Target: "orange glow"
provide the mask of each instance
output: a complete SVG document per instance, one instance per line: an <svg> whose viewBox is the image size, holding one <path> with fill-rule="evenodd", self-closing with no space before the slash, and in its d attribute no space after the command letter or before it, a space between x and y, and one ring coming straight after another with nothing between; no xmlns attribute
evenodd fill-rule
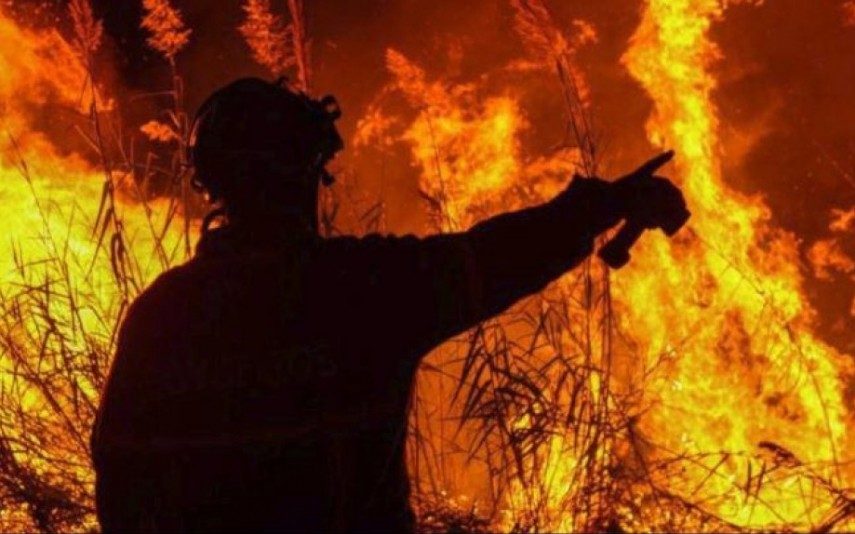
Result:
<svg viewBox="0 0 855 534"><path fill-rule="evenodd" d="M163 228L169 202L154 199L144 207L128 173L116 170L108 175L75 153L55 144L37 126L43 106L86 118L95 99L83 56L54 31L35 32L21 29L0 11L0 41L17 43L15 47L0 46L0 104L3 135L0 141L0 193L4 214L4 238L0 244L0 394L6 417L20 409L15 419L2 419L4 443L16 444L11 450L3 448L3 464L58 498L65 493L78 507L67 511L69 522L84 530L96 528L93 511L93 476L89 462L88 430L103 376L87 367L107 364L98 358L109 353L114 339L115 320L127 305L127 295L118 286L111 261L117 246L108 233L99 244L96 217L107 177L116 185L118 201L116 217L123 225L130 252L125 270L141 285L149 282L164 268L154 251L151 227ZM23 505L0 510L0 531L42 530L27 519L28 508ZM89 52L97 46L98 34L89 32L78 44ZM180 242L174 232L167 232L162 245L171 251ZM93 30L101 27L87 24L85 10L76 25ZM98 107L103 113L113 104L97 96ZM25 453L32 444L37 443L42 455Z"/></svg>
<svg viewBox="0 0 855 534"><path fill-rule="evenodd" d="M673 241L651 232L634 251L631 266L613 275L611 289L618 331L627 344L611 349L615 367L623 369L617 388L641 391L634 437L625 433L615 443L601 442L596 458L626 455L634 447L648 465L647 486L636 486L635 506L668 492L670 503L695 503L721 522L684 524L693 529L748 528L752 529L815 528L836 515L840 501L832 486L851 487L855 478L850 412L844 397L845 377L852 375L851 361L813 335L814 312L803 294L796 238L769 225L770 212L762 198L741 195L723 181L719 151L719 118L711 95L717 84L711 69L722 53L708 36L710 25L724 16L725 7L716 0L652 0L645 4L642 20L622 61L656 104L646 129L652 144L678 151L677 174L694 215L689 228ZM486 216L551 196L558 190L536 181L545 163L527 161L519 144L528 124L514 96L483 96L483 88L428 80L423 70L392 49L387 58L394 85L419 111L403 135L422 171L421 186L441 210L440 229L463 229ZM558 428L531 471L541 484L506 491L502 526L509 529L536 511L540 528L563 530L590 528L566 508L580 496L581 450ZM673 511L639 513L627 507L619 511L621 523L638 529L668 529ZM579 158L569 152L548 160L548 166L569 173ZM394 123L377 113L366 119L362 131L375 133ZM432 398L443 390L427 372L419 382L423 394ZM569 295L578 278L571 273L552 290ZM432 362L440 366L460 357L451 349L434 354ZM582 388L594 397L604 379L594 373ZM824 255L826 263L852 271L840 256ZM594 338L590 353L599 354L606 341ZM515 425L523 430L532 422L522 415ZM434 410L454 410L434 400ZM644 436L644 452L639 452L638 436Z"/></svg>
<svg viewBox="0 0 855 534"><path fill-rule="evenodd" d="M191 31L185 27L180 11L172 6L169 0L143 0L143 5L145 12L142 22L142 27L151 33L147 40L151 47L161 53L170 61L174 61L175 56L188 44Z"/></svg>
<svg viewBox="0 0 855 534"><path fill-rule="evenodd" d="M736 191L740 178L722 172L722 128L716 104L717 62L727 55L710 37L710 27L727 15L727 0L643 0L640 22L622 57L622 65L653 102L645 133L651 145L678 153L668 175L683 187L693 218L673 240L653 231L642 237L627 268L610 273L595 258L478 333L445 345L429 356L418 380L409 463L417 492L437 492L449 507L483 515L492 529L511 530L766 530L855 530L855 516L836 521L852 505L855 482L855 414L845 392L855 374L851 355L842 354L821 340L800 269L799 238L774 226L766 200ZM13 450L10 459L71 495L81 507L67 523L95 529L86 437L102 376L115 341L115 328L130 299L165 268L183 260L184 234L168 221L181 216L174 200L151 199L127 164L105 167L76 153L73 143L44 134L38 110L53 105L85 121L103 120L114 105L90 79L86 56L101 44L101 28L85 2L73 1L78 40L71 44L55 31L24 30L0 11L0 41L17 43L16 48L0 47L0 197L6 216L0 261L0 392L45 425L44 457ZM495 88L486 81L437 76L396 48L387 49L385 61L391 82L357 121L353 149L405 147L436 232L461 231L490 216L550 199L567 185L568 178L600 160L569 142L546 154L534 153L526 142L534 127L520 90ZM575 60L582 47L596 44L599 31L586 21L566 18L561 25L538 1L511 0L530 67L554 77L557 62L576 92L565 114L577 118L598 99ZM296 65L289 26L271 12L270 1L248 0L240 30L257 62L278 76ZM855 277L855 265L842 246L852 234L855 209L834 211L827 238L808 244L807 258L816 278ZM171 63L190 38L180 12L165 0L144 0L149 43ZM484 395L506 400L507 412L458 425L466 395L456 391L457 379L466 371L469 382L491 387ZM520 385L498 371L465 370L465 357L475 347L507 356L508 366L531 382ZM77 386L57 381L62 396L52 397L21 374L53 373L71 361ZM102 212L105 184L116 194L115 221L127 242L113 242ZM153 119L141 127L150 140L181 145L177 129ZM0 511L0 529L34 530L24 507ZM55 288L48 303L20 296L27 286ZM387 109L381 98L394 94L406 100L410 113ZM116 249L123 247L125 280L117 280ZM502 421L484 434L477 424L491 418ZM17 426L10 431L21 441L34 429ZM534 452L516 456L510 442ZM538 391L522 401L519 390Z"/></svg>
<svg viewBox="0 0 855 534"><path fill-rule="evenodd" d="M843 378L851 373L851 362L812 334L813 310L804 298L795 238L769 226L769 212L761 199L739 195L722 180L719 141L719 119L711 96L716 84L710 68L722 53L708 37L709 26L724 15L722 5L710 0L649 1L624 62L655 102L655 110L647 125L649 138L656 145L673 147L680 154L678 175L693 213L691 237L673 242L652 235L642 244L630 269L614 277L623 326L633 332L648 356L668 353L668 364L650 392L650 400L656 407L642 425L671 454L723 451L729 454L720 473L701 484L698 478L713 459L705 460L695 474L690 466L684 490L707 496L712 508L731 523L752 528L772 528L785 522L799 529L814 528L835 509L835 496L811 475L852 485L854 472L851 467L853 443ZM770 476L769 468L782 462L765 458L773 443L793 455L789 467ZM641 303L661 303L655 314ZM744 490L753 483L758 485L752 492Z"/></svg>
<svg viewBox="0 0 855 534"><path fill-rule="evenodd" d="M246 40L255 60L277 76L283 75L287 69L294 64L295 60L288 45L290 38L285 25L281 17L272 13L269 0L248 0L243 7L247 18L240 27L240 31Z"/></svg>

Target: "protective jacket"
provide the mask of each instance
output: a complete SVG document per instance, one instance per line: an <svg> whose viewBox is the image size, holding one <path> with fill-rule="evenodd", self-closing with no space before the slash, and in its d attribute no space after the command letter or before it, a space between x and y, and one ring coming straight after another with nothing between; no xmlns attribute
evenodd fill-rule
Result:
<svg viewBox="0 0 855 534"><path fill-rule="evenodd" d="M489 219L464 232L426 237L293 237L260 241L227 226L203 235L193 260L160 276L131 306L120 332L117 350L91 440L97 477L97 511L104 531L409 531L414 529L404 452L409 398L419 360L432 348L536 292L591 254L594 237L618 221L620 214L604 181L576 178L564 192L548 203Z"/></svg>

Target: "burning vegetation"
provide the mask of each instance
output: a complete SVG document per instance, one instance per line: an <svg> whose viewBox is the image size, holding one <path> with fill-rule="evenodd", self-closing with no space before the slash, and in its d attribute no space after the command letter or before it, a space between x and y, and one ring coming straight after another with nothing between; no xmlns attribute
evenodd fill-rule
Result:
<svg viewBox="0 0 855 534"><path fill-rule="evenodd" d="M711 36L711 28L741 3L718 0L641 0L634 8L641 17L619 63L653 102L645 128L650 145L677 150L676 175L694 214L688 230L672 241L651 233L633 251L633 263L615 274L593 258L533 298L436 350L422 367L413 404L408 452L415 504L423 530L607 531L852 531L855 527L854 358L825 341L816 328L818 312L806 290L807 278L855 280L852 256L853 210L846 205L831 214L827 235L801 254L799 237L778 227L764 198L737 191L724 177L722 117L715 100L717 62L728 54ZM191 133L180 59L195 35L176 1L143 0L140 21L150 48L169 69L169 85L153 96L167 103L133 129L125 126L116 88L99 74L105 29L87 0L70 0L57 28L30 27L0 7L0 39L16 47L0 46L0 201L7 215L0 287L0 530L95 530L88 434L127 304L158 274L190 257L204 203L191 188L186 149ZM598 30L584 19L559 19L545 0L510 0L506 8L519 45L516 59L499 70L469 78L437 75L392 44L385 50L385 81L354 123L351 146L380 164L399 156L417 171L420 202L406 208L426 210L428 231L461 231L487 216L549 199L575 174L601 174L611 158L596 112L597 93L578 55L598 44ZM309 23L302 1L246 0L234 29L245 41L248 55L269 73L309 92L315 84ZM386 230L386 196L364 187L345 159L338 184L321 201L323 229L328 234ZM540 126L526 110L525 80L549 77L564 129L550 150L534 151L529 134ZM851 15L852 2L843 2L839 12ZM140 155L141 135L150 150Z"/></svg>

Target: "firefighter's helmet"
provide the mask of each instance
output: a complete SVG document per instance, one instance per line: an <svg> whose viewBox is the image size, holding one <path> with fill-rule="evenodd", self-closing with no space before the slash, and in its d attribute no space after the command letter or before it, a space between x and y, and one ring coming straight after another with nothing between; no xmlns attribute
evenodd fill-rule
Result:
<svg viewBox="0 0 855 534"><path fill-rule="evenodd" d="M334 179L324 167L344 145L334 124L341 114L337 101L330 95L318 100L291 89L282 80L270 82L257 78L243 78L218 90L202 104L194 121L190 140L189 157L195 169L193 184L207 193L210 201L228 200L229 193L239 186L252 186L253 179L268 179L273 175L279 180L295 181L296 186L320 179L325 185L330 185Z"/></svg>

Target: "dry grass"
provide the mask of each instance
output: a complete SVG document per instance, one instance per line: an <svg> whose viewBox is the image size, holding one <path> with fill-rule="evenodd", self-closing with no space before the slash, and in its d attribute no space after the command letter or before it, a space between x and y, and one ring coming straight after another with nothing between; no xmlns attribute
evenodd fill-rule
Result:
<svg viewBox="0 0 855 534"><path fill-rule="evenodd" d="M142 27L149 32L148 43L152 48L162 54L173 65L176 57L187 45L192 31L185 26L181 12L173 6L169 0L142 0L145 13L142 20Z"/></svg>
<svg viewBox="0 0 855 534"><path fill-rule="evenodd" d="M809 521L817 532L829 532L850 526L855 513L855 492L822 474L828 466L807 465L776 443L761 442L756 453L717 451L695 454L666 450L640 431L638 422L644 415L644 388L667 355L663 355L632 385L619 382L614 375L616 347L633 358L631 342L616 329L608 271L590 260L550 289L456 340L456 347L422 370L442 382L455 384L449 407L437 406L436 399L416 395L412 429L411 465L416 475L417 502L445 501L455 485L447 475L447 458L461 451L469 464L486 474L490 497L474 515L495 528L498 523L509 530L533 532L556 529L593 532L656 531L748 532L752 529L732 523L713 512L721 502L736 502L774 514L779 503L766 501L760 491L767 484L777 487L798 481L807 510L814 495L831 495L835 504L821 519ZM516 27L530 53L558 77L564 96L568 135L564 142L581 150L580 174L597 175L601 141L595 132L586 85L573 61L577 47L595 37L583 23L574 25L578 35L566 35L557 28L546 5L539 0L512 0ZM432 521L442 518L448 528L472 523L473 510L444 507L444 514L422 513ZM711 481L731 480L724 466L736 462L747 467L747 479L731 481L721 493L715 493ZM425 193L429 208L442 216L445 198ZM780 516L775 531L804 529ZM424 423L432 418L443 420L437 426Z"/></svg>
<svg viewBox="0 0 855 534"><path fill-rule="evenodd" d="M245 18L239 29L247 44L255 61L264 67L275 77L284 77L293 70L296 78L291 82L296 88L306 93L310 92L311 82L311 44L307 29L304 6L302 0L286 0L290 20L287 24L282 17L274 12L269 0L246 0L243 6Z"/></svg>
<svg viewBox="0 0 855 534"><path fill-rule="evenodd" d="M276 77L282 76L297 63L291 45L291 31L290 26L285 24L281 17L272 12L269 0L247 0L243 6L246 17L239 29L249 47L255 61L264 67Z"/></svg>
<svg viewBox="0 0 855 534"><path fill-rule="evenodd" d="M149 176L154 166L150 157L143 166L135 162L123 139L116 114L100 105L92 58L100 44L101 22L94 19L88 1L74 0L68 7L74 24L76 49L89 70L89 82L92 86L88 128L79 129L103 172L103 187L96 214L79 205L57 205L40 194L28 163L19 153L20 180L29 187L42 226L33 230L39 252L26 253L18 246L14 258L15 270L0 292L0 483L0 531L94 531L94 481L89 455L89 434L115 344L119 324L130 301L151 281L150 276L171 266L177 257L171 218L156 217L145 192L145 180L134 179L134 175ZM130 234L123 216L124 207L118 198L120 189L139 200L137 209L147 222L148 235ZM81 225L89 225L91 246L80 248ZM171 61L179 47L174 39L164 53ZM165 7L147 2L147 9L157 10ZM178 143L173 148L179 153L184 147Z"/></svg>
<svg viewBox="0 0 855 534"><path fill-rule="evenodd" d="M614 347L623 341L614 324L608 273L589 261L556 286L459 338L442 364L423 369L449 382L455 413L434 413L432 403L415 396L410 462L416 474L414 502L423 531L488 532L500 524L513 531L542 531L559 523L583 531L746 531L710 512L716 499L737 498L756 507L775 508L759 495L763 484L795 477L834 497L834 507L814 528L824 533L850 525L855 513L855 493L821 474L823 466L808 465L776 443L761 442L758 456L722 450L692 455L664 450L640 432L644 379L633 388L618 387L613 368ZM83 210L72 206L58 214L38 195L26 160L19 163L22 182L29 185L43 225L37 232L41 252L34 256L17 251L12 282L0 290L0 531L96 531L88 437L124 310L150 280L149 257L156 261L154 272L165 269L189 255L193 198L187 187L185 152L189 125L183 105L183 83L175 68L175 58L190 37L177 12L166 2L146 1L151 42L173 69L173 84L164 111L146 133L164 143L170 156L165 166L152 156L136 162L110 115L92 98L86 137L103 172L104 184L97 214L89 214L95 252L81 254L52 223L61 215L71 228ZM514 0L518 26L527 37L530 51L549 65L561 83L568 118L566 142L582 151L580 172L595 175L600 155L586 94L573 62L574 40L557 30L543 2ZM384 205L362 194L355 180L346 180L325 201L322 222L326 235L383 230ZM469 461L483 466L492 500L478 505L447 495L446 457L462 452ZM277 43L254 44L275 59L268 68L298 68L298 82L308 90L310 76L307 32L265 21L270 37L296 39L305 45L301 52L287 44L287 57L273 53ZM100 41L100 26L83 0L71 1L78 50L90 67ZM129 233L118 196L123 188L138 200L147 225L145 246ZM748 480L733 480L725 495L713 496L703 491L708 481L723 477L721 467L729 461L750 465ZM160 218L150 206L147 183L164 180L171 184L169 206ZM305 20L301 2L288 3L293 22ZM428 196L430 209L442 211L444 199ZM421 425L425 419L442 420L440 425ZM782 520L778 531L794 528ZM259 9L266 3L249 1Z"/></svg>

